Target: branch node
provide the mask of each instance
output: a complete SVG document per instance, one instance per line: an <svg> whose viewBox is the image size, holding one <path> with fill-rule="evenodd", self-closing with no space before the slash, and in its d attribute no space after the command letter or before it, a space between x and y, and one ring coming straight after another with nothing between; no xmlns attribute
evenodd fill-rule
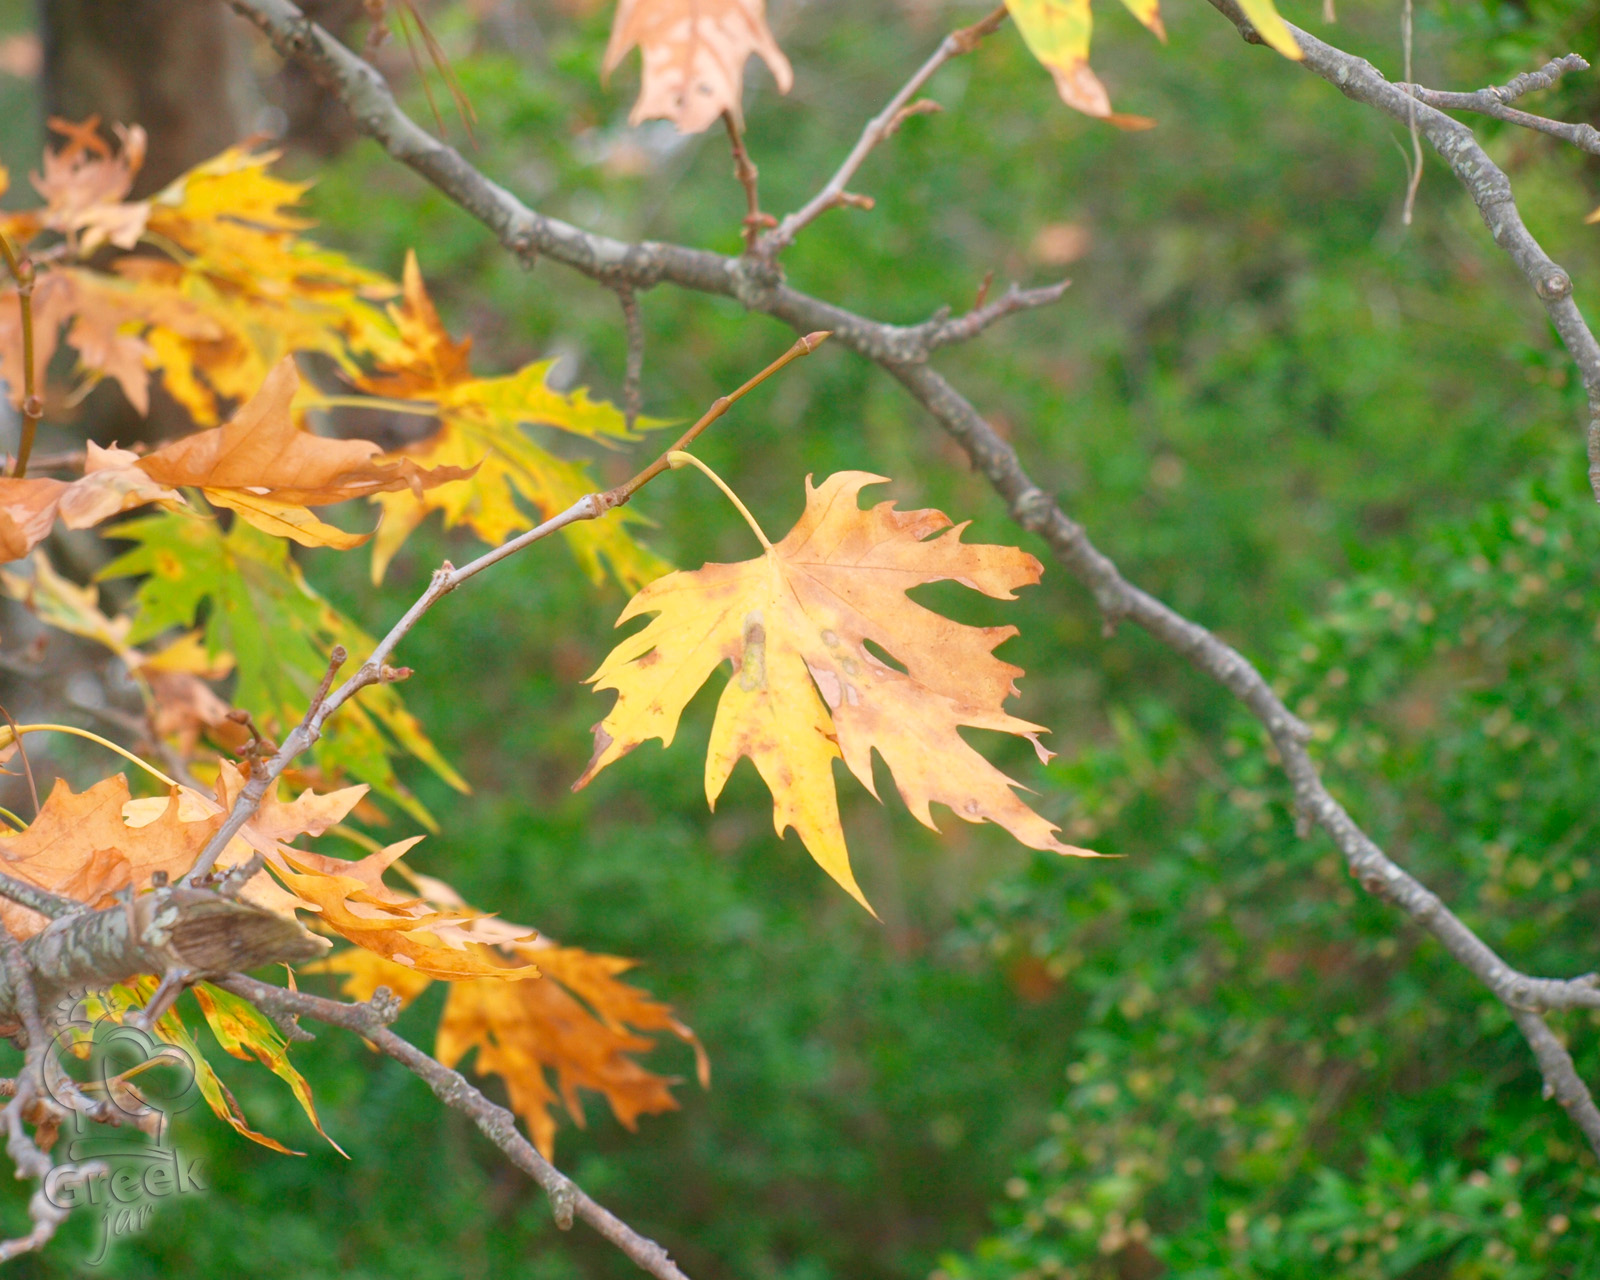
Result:
<svg viewBox="0 0 1600 1280"><path fill-rule="evenodd" d="M389 1026L397 1019L402 1009L402 1003L397 995L389 987L380 985L374 991L371 997L363 1006L368 1012L376 1025Z"/></svg>
<svg viewBox="0 0 1600 1280"><path fill-rule="evenodd" d="M1570 296L1572 292L1572 284L1570 278L1564 271L1554 270L1539 279L1536 288L1540 297L1546 301L1556 301Z"/></svg>
<svg viewBox="0 0 1600 1280"><path fill-rule="evenodd" d="M563 1178L551 1186L548 1192L548 1197L554 1221L559 1230L566 1231L570 1230L573 1224L576 1205L576 1194L574 1186L569 1180Z"/></svg>

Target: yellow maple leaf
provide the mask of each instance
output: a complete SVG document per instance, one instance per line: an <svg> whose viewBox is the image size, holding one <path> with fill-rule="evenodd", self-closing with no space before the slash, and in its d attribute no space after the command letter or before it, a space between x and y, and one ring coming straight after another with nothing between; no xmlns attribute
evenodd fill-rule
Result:
<svg viewBox="0 0 1600 1280"><path fill-rule="evenodd" d="M439 431L401 450L399 456L430 467L479 467L471 482L421 494L399 491L374 495L384 517L373 543L372 580L379 583L398 548L432 511L442 512L446 528L465 524L487 543L496 544L534 524L517 500L525 500L541 520L559 512L596 487L583 463L560 459L539 445L523 429L524 424L541 424L600 443L619 443L632 438L625 417L612 405L590 399L583 390L565 393L552 390L546 380L551 362L537 362L503 378L474 378L470 368L470 340L454 340L444 327L423 282L414 254L408 254L403 277L403 301L389 309L398 339L383 353L376 371L357 380L360 387L374 396L415 405L439 419ZM634 589L666 569L665 563L634 541L627 527L644 521L625 508L619 518L579 523L564 531L590 578L600 580L606 563L623 586Z"/></svg>
<svg viewBox="0 0 1600 1280"><path fill-rule="evenodd" d="M868 905L851 872L839 815L831 762L839 758L874 796L872 752L881 754L912 814L932 829L931 803L942 803L968 823L995 822L1030 847L1093 856L1054 838L1057 828L1021 802L1011 781L962 740L963 725L1022 735L1047 759L1036 735L1044 730L1002 710L1021 672L992 653L1016 628L960 625L910 600L905 592L925 583L948 579L1002 600L1040 578L1038 560L1017 548L963 543L947 516L935 510L898 511L887 501L863 512L856 502L861 489L884 478L844 471L807 490L806 510L787 538L766 548L758 559L671 574L647 586L628 603L617 623L654 613L651 623L618 644L589 682L619 694L611 711L595 729L595 754L575 789L648 738L671 743L683 708L721 663L732 660L733 672L719 703L707 756L705 788L713 806L738 759L749 755L773 794L776 830L794 828L816 861L864 906ZM869 642L905 668L901 671L877 657Z"/></svg>
<svg viewBox="0 0 1600 1280"><path fill-rule="evenodd" d="M115 271L137 287L138 296L204 316L212 330L156 323L145 336L170 391L204 426L219 420L218 398L243 400L253 393L273 366L291 352L319 352L354 373L353 353L371 353L388 341L386 318L376 305L396 292L391 281L299 236L311 223L295 210L308 185L281 180L268 172L281 153L234 147L184 174L150 200L149 236L183 251L173 259L127 258L114 263Z"/></svg>
<svg viewBox="0 0 1600 1280"><path fill-rule="evenodd" d="M1145 117L1113 113L1106 89L1088 63L1093 22L1089 0L1006 0L1006 6L1033 55L1051 72L1062 100L1077 110L1123 128L1136 129L1149 128L1155 122ZM1289 58L1303 57L1291 33L1277 13L1272 0L1241 0L1241 7L1267 43ZM1145 26L1165 40L1158 0L1122 0L1126 8Z"/></svg>

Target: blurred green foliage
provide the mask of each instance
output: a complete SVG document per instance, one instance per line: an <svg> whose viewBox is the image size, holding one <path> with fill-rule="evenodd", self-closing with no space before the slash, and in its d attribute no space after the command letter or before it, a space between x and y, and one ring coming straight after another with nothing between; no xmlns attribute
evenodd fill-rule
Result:
<svg viewBox="0 0 1600 1280"><path fill-rule="evenodd" d="M1058 571L1014 607L948 597L966 620L1020 625L1004 654L1028 670L1018 713L1055 726L1055 765L986 742L1076 839L1125 857L1095 864L1032 857L989 828L931 833L845 784L845 825L877 925L772 829L765 791L746 768L707 815L699 778L712 698L697 699L670 754L647 746L576 798L568 793L604 705L578 683L604 654L621 595L593 589L553 543L475 580L407 640L408 705L476 790L460 798L419 768L406 777L444 828L409 858L478 902L576 945L644 958L641 982L676 1005L712 1051L713 1088L629 1135L591 1104L588 1130L563 1129L557 1160L601 1200L669 1247L694 1280L1153 1275L1495 1277L1589 1274L1596 1266L1596 1171L1503 1014L1433 946L1353 887L1325 839L1298 840L1259 733L1180 660L1129 629L1104 638L1090 601ZM794 283L875 316L905 322L972 301L981 280L1076 278L1062 305L1016 319L938 360L1130 576L1260 659L1319 730L1318 752L1357 818L1520 965L1560 975L1591 968L1597 524L1575 451L1582 400L1542 313L1442 165L1430 160L1413 226L1400 224L1403 132L1233 33L1207 6L1172 7L1166 46L1105 5L1095 55L1120 109L1158 118L1155 131L1127 136L1069 112L1009 29L934 79L943 114L911 119L854 182L878 207L827 214L785 258ZM332 1032L293 1051L348 1162L318 1143L277 1080L221 1062L251 1121L310 1153L278 1157L191 1115L180 1138L211 1170L211 1194L175 1202L95 1273L120 1276L627 1277L633 1268L581 1227L563 1237L532 1187L405 1073ZM625 126L636 69L597 82L610 7L520 0L429 9L479 117L471 160L543 209L604 232L736 250L742 202L722 137ZM625 359L616 300L550 263L519 271L472 220L363 142L329 164L298 156L325 237L391 274L414 246L439 303L487 372L557 353L567 376L615 397ZM975 520L972 538L1017 541L994 497L896 385L846 352L826 348L743 403L699 448L772 529L799 513L802 475L858 466L895 477L894 497ZM748 137L769 210L796 208L947 28L986 7L903 0L772 3L798 82L786 100L752 66ZM685 419L782 350L791 335L731 302L658 290L644 296L647 412ZM1593 0L1419 8L1417 79L1456 88L1503 80L1567 49L1596 54ZM1599 200L1595 171L1541 138L1485 128L1534 229L1600 315L1600 233L1580 221ZM751 554L744 526L694 475L674 474L641 498L655 548L682 565ZM416 538L374 592L360 554L305 556L306 573L369 631L388 624L440 557L470 548L435 535ZM1398 5L1343 2L1330 37L1399 76ZM79 1274L93 1224L73 1221L49 1253L13 1265L17 1275ZM1576 76L1537 105L1571 120L1600 114L1596 81ZM32 166L38 141L19 128L0 142L15 174ZM1569 1025L1588 1079L1600 1078L1590 1026ZM436 990L400 1026L427 1044ZM676 1047L650 1065L689 1074ZM1306 0L1284 13L1322 33Z"/></svg>

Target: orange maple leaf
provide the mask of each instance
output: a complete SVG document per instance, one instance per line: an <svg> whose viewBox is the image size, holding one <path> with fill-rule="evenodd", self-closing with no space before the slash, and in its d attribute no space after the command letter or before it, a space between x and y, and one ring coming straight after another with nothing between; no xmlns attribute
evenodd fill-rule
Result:
<svg viewBox="0 0 1600 1280"><path fill-rule="evenodd" d="M154 820L130 827L122 813L131 800L126 777L119 773L97 783L84 792L75 795L66 780L58 779L35 820L23 832L0 834L0 867L14 877L97 908L109 905L118 889L147 887L154 872L163 871L175 880L191 866L218 823L186 822L180 816L176 797L155 799L161 807ZM0 900L0 920L18 939L34 935L48 922L44 917L8 900Z"/></svg>
<svg viewBox="0 0 1600 1280"><path fill-rule="evenodd" d="M401 895L381 881L383 872L421 839L414 837L389 846L356 862L344 862L280 846L268 864L301 909L314 912L323 925L366 950L427 977L440 979L489 978L499 981L516 980L537 974L533 966L508 966L459 929L479 914L458 908L437 909L418 898Z"/></svg>
<svg viewBox="0 0 1600 1280"><path fill-rule="evenodd" d="M650 624L618 644L589 682L619 694L611 711L595 729L595 755L574 789L650 737L670 745L684 707L720 664L731 660L734 670L720 700L706 760L705 789L713 805L738 760L749 755L774 795L774 823L780 835L793 826L816 861L864 906L868 905L851 872L839 816L831 763L838 758L875 797L872 752L883 756L912 815L932 829L931 803L942 803L968 823L996 822L1032 848L1093 857L1056 839L1057 828L1022 802L1013 783L961 738L962 726L1023 735L1049 760L1037 737L1043 727L1014 718L1002 708L1021 672L991 652L1017 629L961 625L914 602L905 593L926 583L948 579L1002 600L1040 579L1041 563L1016 547L965 544L947 516L935 510L898 511L888 501L863 512L856 502L861 489L884 478L844 471L813 487L808 477L806 510L787 537L774 546L756 529L767 551L754 560L670 574L639 591L617 622L656 613ZM902 671L880 659L869 643L903 666Z"/></svg>
<svg viewBox="0 0 1600 1280"><path fill-rule="evenodd" d="M171 506L182 502L181 495L157 483L134 465L139 459L128 450L103 449L91 442L87 445L84 477L70 483L49 478L0 478L0 562L24 557L48 534L58 515L69 528L83 529L135 507L155 502Z"/></svg>
<svg viewBox="0 0 1600 1280"><path fill-rule="evenodd" d="M473 475L476 467L442 466L428 470L405 458L381 458L381 447L369 441L327 439L302 430L294 422L292 403L300 382L293 360L287 356L272 369L259 391L227 424L180 439L137 461L138 468L163 485L200 487L213 503L235 510L246 521L267 532L308 545L353 546L367 538L344 533L311 516L307 508L404 488L416 492Z"/></svg>
<svg viewBox="0 0 1600 1280"><path fill-rule="evenodd" d="M603 63L603 75L609 75L635 45L642 49L643 81L640 95L629 117L633 125L654 117L671 120L685 133L703 132L725 111L741 122L744 65L752 54L759 54L772 72L780 91L787 94L793 79L791 66L775 41L766 22L764 0L620 0Z"/></svg>
<svg viewBox="0 0 1600 1280"><path fill-rule="evenodd" d="M146 134L140 127L114 127L120 145L115 150L98 134L99 116L94 116L78 124L51 117L49 127L66 138L65 145L43 155L43 173L30 175L34 187L47 202L39 221L46 228L62 233L75 253L86 254L105 243L132 250L143 234L150 211L147 202L124 202L146 155Z"/></svg>
<svg viewBox="0 0 1600 1280"><path fill-rule="evenodd" d="M678 1109L670 1088L675 1081L640 1066L631 1056L655 1048L655 1040L639 1032L667 1032L693 1047L701 1087L709 1087L710 1063L698 1038L665 1004L617 978L636 962L555 944L548 939L526 940L531 930L483 917L468 930L493 941L509 966L516 958L538 966L538 976L514 983L484 978L452 982L438 1030L435 1053L444 1064L454 1067L471 1052L478 1075L497 1074L504 1078L511 1105L527 1126L537 1148L551 1157L557 1126L554 1107L560 1102L579 1127L586 1125L580 1090L602 1093L618 1120L632 1130L639 1116ZM346 950L306 967L306 971L339 974L343 994L363 1001L384 985L407 1004L429 985L427 978L365 950ZM447 906L461 903L451 890L426 877L415 877L433 900Z"/></svg>

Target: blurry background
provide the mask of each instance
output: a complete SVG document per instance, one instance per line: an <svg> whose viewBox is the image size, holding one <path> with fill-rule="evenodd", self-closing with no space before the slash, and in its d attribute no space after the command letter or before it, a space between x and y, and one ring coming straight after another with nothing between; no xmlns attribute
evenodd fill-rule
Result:
<svg viewBox="0 0 1600 1280"><path fill-rule="evenodd" d="M714 816L700 786L713 694L695 700L672 752L646 747L574 797L603 702L580 684L609 646L614 587L596 593L558 545L509 561L443 607L408 643L408 701L476 790L466 798L416 768L408 778L445 827L407 860L566 942L644 959L639 980L672 1002L709 1049L713 1086L680 1088L681 1110L624 1132L593 1099L586 1131L562 1130L556 1159L624 1219L665 1243L695 1280L1591 1275L1600 1263L1600 1177L1503 1012L1438 950L1355 890L1326 839L1299 841L1262 739L1218 690L1129 628L1103 637L1091 600L1048 562L1043 585L1005 609L953 589L938 599L969 621L1018 623L1003 655L1026 669L1018 713L1053 726L1054 765L998 741L981 745L1036 791L1070 839L1125 856L1102 863L1034 856L991 827L924 832L892 795L882 807L845 782L845 825L876 923L775 836L763 787L742 765ZM1429 156L1414 225L1402 226L1403 131L1260 49L1246 47L1209 5L1174 0L1164 47L1112 3L1097 6L1096 62L1119 110L1157 118L1150 133L1123 134L1068 111L1008 27L927 90L945 114L915 118L865 166L852 186L878 201L823 217L784 259L792 281L825 297L896 322L968 305L989 270L999 286L1073 277L1058 307L1012 319L938 360L1129 576L1235 643L1279 680L1319 737L1333 787L1401 863L1420 873L1516 964L1563 976L1594 968L1600 523L1582 475L1582 394L1539 307L1444 167ZM561 1235L546 1204L462 1119L350 1037L329 1032L296 1052L330 1131L352 1154L330 1152L276 1080L224 1060L221 1069L258 1125L310 1153L303 1160L255 1148L206 1118L186 1125L184 1149L205 1154L213 1190L177 1200L94 1274L125 1276L627 1277L626 1261L583 1228ZM228 118L240 131L288 132L291 171L318 179L309 202L322 236L372 267L397 275L409 246L455 331L471 333L483 371L503 371L544 353L562 357L557 375L618 396L625 359L613 295L547 263L520 270L472 221L370 145L356 140L303 80L285 78L271 52L218 4L129 5L109 49L54 77L57 109L103 110L112 75L94 57L172 57L204 39L206 69L174 77L175 99L236 59ZM737 250L741 197L722 135L627 127L637 59L603 89L597 77L612 7L592 0L469 0L426 7L478 116L472 148L436 84L446 133L496 179L548 212L619 235ZM900 504L973 519L970 538L1018 541L998 503L926 417L886 377L843 350L825 349L736 408L699 447L771 530L799 513L803 477L849 467L892 475ZM786 99L750 65L749 140L768 210L802 203L949 27L987 7L938 0L771 0L778 37L797 67ZM1590 0L1421 5L1416 79L1447 88L1499 83L1569 49L1595 58L1600 12ZM783 349L790 335L733 303L662 290L644 296L646 412L690 418ZM1528 222L1600 317L1600 169L1541 137L1482 126ZM115 6L41 0L57 34L41 46L36 13L14 0L0 7L0 154L12 172L12 201L42 146L41 65L72 64L72 44ZM659 524L651 543L679 565L751 554L748 531L710 488L687 473L655 485L640 505ZM410 544L376 592L362 556L306 555L309 576L371 630L388 624L441 556L469 552L433 534ZM1330 28L1308 0L1286 0L1284 14L1400 77L1399 6L1341 0ZM1594 123L1600 79L1576 75L1529 108ZM92 1251L88 1221L13 1274L66 1276ZM401 44L381 56L415 113L429 117ZM1578 1016L1568 1030L1590 1081L1600 1080L1595 1028ZM442 994L435 988L400 1023L427 1046ZM665 1047L647 1061L689 1076L688 1053Z"/></svg>

